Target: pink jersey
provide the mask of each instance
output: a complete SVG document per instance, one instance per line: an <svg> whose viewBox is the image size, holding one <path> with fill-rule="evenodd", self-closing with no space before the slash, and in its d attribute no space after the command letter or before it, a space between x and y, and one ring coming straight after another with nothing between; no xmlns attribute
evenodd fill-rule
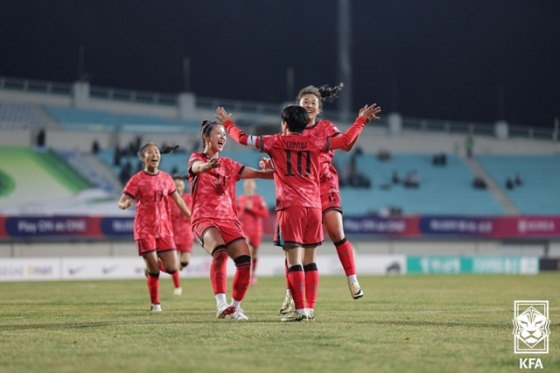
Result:
<svg viewBox="0 0 560 373"><path fill-rule="evenodd" d="M236 203L236 182L240 180L240 175L245 166L226 157L220 157L219 160L221 166L210 171L194 174L190 171L192 164L196 161L207 162L208 158L204 153L192 153L188 163L190 189L192 198L192 217L191 221L194 226L200 219L206 218L238 221Z"/></svg>
<svg viewBox="0 0 560 373"><path fill-rule="evenodd" d="M130 196L136 200L136 213L134 223L134 240L143 239L169 237L173 237L173 232L171 223L170 200L169 196L177 190L173 180L170 175L162 171L152 175L144 171L140 171L131 177L124 189L124 193Z"/></svg>
<svg viewBox="0 0 560 373"><path fill-rule="evenodd" d="M284 135L278 134L260 137L260 151L269 154L275 168L274 179L276 189L277 211L290 207L302 207L321 208L319 171L320 171L320 154L329 149L328 139L323 138L323 143L320 147L315 138L310 134L302 135L298 134Z"/></svg>
<svg viewBox="0 0 560 373"><path fill-rule="evenodd" d="M182 211L179 208L176 203L172 202L170 204L171 212L171 216L174 236L174 240L177 244L186 240L192 240L192 236L190 219L184 215ZM192 199L189 193L183 193L182 198L188 208L191 209L192 207Z"/></svg>
<svg viewBox="0 0 560 373"><path fill-rule="evenodd" d="M366 122L365 117L358 117L350 128L342 136L330 137L325 136L321 142L311 134L293 134L287 135L279 134L267 136L250 136L236 127L232 121L224 121L224 126L232 139L244 145L252 145L264 152L269 154L273 162L275 170L274 175L277 202L276 211L291 207L300 207L321 208L320 189L321 153L346 147L356 140Z"/></svg>
<svg viewBox="0 0 560 373"><path fill-rule="evenodd" d="M263 227L262 220L269 215L267 206L261 195L254 194L251 196L243 195L239 196L237 200L238 216L243 230L246 235L254 235L260 237L263 233ZM250 203L251 207L247 208L247 203Z"/></svg>
<svg viewBox="0 0 560 373"><path fill-rule="evenodd" d="M316 145L320 145L324 143L325 137L333 137L341 134L340 130L331 122L327 120L320 120L310 127L306 127L303 133L305 134L312 135ZM320 177L321 183L332 180L331 173L337 175L337 171L331 163L334 156L334 150L330 150L321 154L320 161L321 163L320 168L321 175Z"/></svg>

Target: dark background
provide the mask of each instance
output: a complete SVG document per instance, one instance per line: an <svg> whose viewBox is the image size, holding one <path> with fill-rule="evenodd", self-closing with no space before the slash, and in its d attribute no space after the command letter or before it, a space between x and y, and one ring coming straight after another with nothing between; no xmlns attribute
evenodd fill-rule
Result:
<svg viewBox="0 0 560 373"><path fill-rule="evenodd" d="M307 85L337 84L337 0L182 0L65 0L19 0L2 2L0 14L0 76L67 82L75 81L85 72L93 85L161 92L177 93L184 90L183 58L190 57L191 71L190 88L196 95L276 103L292 100L299 89ZM376 101L387 112L397 110L406 116L485 122L492 123L502 118L513 124L552 127L555 117L560 117L560 0L353 0L352 5L352 34L353 108ZM295 73L295 90L288 93L286 72L291 66ZM85 61L80 64L80 48Z"/></svg>

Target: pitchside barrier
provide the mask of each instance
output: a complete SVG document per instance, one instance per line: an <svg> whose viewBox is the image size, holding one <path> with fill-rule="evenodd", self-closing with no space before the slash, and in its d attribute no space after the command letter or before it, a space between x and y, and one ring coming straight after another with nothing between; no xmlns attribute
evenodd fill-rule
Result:
<svg viewBox="0 0 560 373"><path fill-rule="evenodd" d="M412 216L388 218L364 216L366 217L344 217L345 230L348 235L361 236L371 239L382 238L418 238L433 239L453 237L471 239L528 239L560 240L560 216L501 216L497 217L427 216ZM65 239L70 240L99 240L132 239L133 217L79 216L0 216L0 241L23 240ZM270 236L273 230L273 224L266 223L264 233Z"/></svg>
<svg viewBox="0 0 560 373"><path fill-rule="evenodd" d="M356 255L357 272L361 275L418 274L537 274L539 270L539 258L535 256L416 256L394 255ZM115 279L144 279L144 265L142 259L131 257L89 257L69 258L12 258L0 259L0 281L84 280ZM280 255L259 257L258 276L284 276L284 257ZM208 257L193 257L188 267L180 273L183 278L208 277L212 258ZM335 275L344 275L337 256L333 255L317 256L317 265L322 276ZM228 261L228 275L232 276L235 271L234 261Z"/></svg>

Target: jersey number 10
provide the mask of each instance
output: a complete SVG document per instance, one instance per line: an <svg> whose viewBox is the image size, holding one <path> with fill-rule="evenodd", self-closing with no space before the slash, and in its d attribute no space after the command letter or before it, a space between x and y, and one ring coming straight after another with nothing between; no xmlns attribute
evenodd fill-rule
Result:
<svg viewBox="0 0 560 373"><path fill-rule="evenodd" d="M290 150L285 150L287 163L285 176L297 176L294 174L292 157L294 156L295 160L296 168L297 175L304 177L309 177L311 174L311 156L310 151L299 151L293 152ZM304 162L305 164L305 171L304 168Z"/></svg>

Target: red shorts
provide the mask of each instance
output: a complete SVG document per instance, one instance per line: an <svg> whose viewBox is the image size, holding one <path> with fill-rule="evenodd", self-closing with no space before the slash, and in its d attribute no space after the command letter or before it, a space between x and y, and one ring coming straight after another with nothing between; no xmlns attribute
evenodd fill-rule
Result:
<svg viewBox="0 0 560 373"><path fill-rule="evenodd" d="M206 218L198 221L192 226L193 232L198 242L204 247L204 235L208 229L214 228L218 229L226 245L226 246L238 240L246 240L239 222L229 220L207 219Z"/></svg>
<svg viewBox="0 0 560 373"><path fill-rule="evenodd" d="M259 247L261 243L262 235L247 235L247 239L249 243L252 247L256 249Z"/></svg>
<svg viewBox="0 0 560 373"><path fill-rule="evenodd" d="M274 244L277 246L291 245L304 247L309 246L320 246L324 239L322 224L322 216L320 208L298 207L291 207L277 212L277 228L274 237Z"/></svg>
<svg viewBox="0 0 560 373"><path fill-rule="evenodd" d="M184 238L176 239L176 250L182 253L185 252L191 253L192 252L193 240L192 236L191 236Z"/></svg>
<svg viewBox="0 0 560 373"><path fill-rule="evenodd" d="M340 195L340 191L338 185L338 176L331 173L326 180L321 180L320 187L321 196L322 212L324 214L331 210L337 210L342 212L342 208Z"/></svg>
<svg viewBox="0 0 560 373"><path fill-rule="evenodd" d="M152 237L145 239L136 239L138 250L140 256L150 252L157 251L158 253L172 250L176 250L175 244L173 238L173 237L168 236L166 237L162 237L158 238Z"/></svg>

